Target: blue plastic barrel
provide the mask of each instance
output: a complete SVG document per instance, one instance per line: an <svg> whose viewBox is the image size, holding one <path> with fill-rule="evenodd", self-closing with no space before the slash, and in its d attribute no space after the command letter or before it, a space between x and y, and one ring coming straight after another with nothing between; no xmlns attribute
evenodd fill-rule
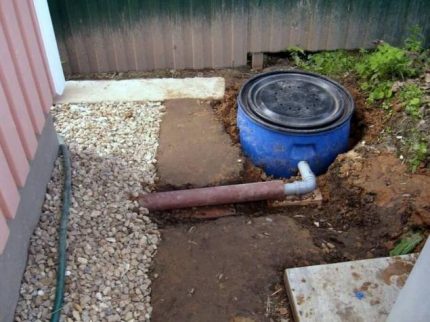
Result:
<svg viewBox="0 0 430 322"><path fill-rule="evenodd" d="M303 160L308 162L315 174L323 174L338 155L348 150L350 123L354 108L354 104L351 95L339 84L329 79L316 74L297 71L283 71L257 75L244 84L238 98L238 108L237 121L242 149L255 165L263 168L267 174L275 176L288 178L296 174L298 162Z"/></svg>

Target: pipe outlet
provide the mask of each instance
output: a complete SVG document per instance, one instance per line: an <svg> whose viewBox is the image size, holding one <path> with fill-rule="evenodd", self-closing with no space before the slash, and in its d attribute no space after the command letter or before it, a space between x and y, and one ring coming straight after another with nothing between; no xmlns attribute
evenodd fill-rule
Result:
<svg viewBox="0 0 430 322"><path fill-rule="evenodd" d="M291 183L284 184L284 191L285 195L301 195L306 194L312 192L316 189L316 177L312 171L309 165L306 161L299 161L298 166L299 172L302 178L302 181L295 181Z"/></svg>

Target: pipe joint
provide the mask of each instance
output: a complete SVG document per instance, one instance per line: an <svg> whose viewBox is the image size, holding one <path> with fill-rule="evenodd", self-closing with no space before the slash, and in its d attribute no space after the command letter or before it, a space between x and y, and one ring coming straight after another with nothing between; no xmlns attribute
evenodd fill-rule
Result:
<svg viewBox="0 0 430 322"><path fill-rule="evenodd" d="M284 184L284 191L285 195L301 195L306 194L312 192L316 189L316 176L312 171L309 165L306 161L301 161L298 163L298 167L302 180L300 181L295 181L291 183Z"/></svg>

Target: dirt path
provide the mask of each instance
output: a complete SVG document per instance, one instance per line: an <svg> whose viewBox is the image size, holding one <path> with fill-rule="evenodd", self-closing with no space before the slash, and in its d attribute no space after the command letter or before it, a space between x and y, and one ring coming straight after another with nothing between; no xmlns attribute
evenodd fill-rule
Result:
<svg viewBox="0 0 430 322"><path fill-rule="evenodd" d="M203 222L195 225L189 224L168 227L161 230L163 240L155 261L155 272L159 276L154 280L152 289L154 310L153 322L182 321L192 322L227 321L240 321L240 318L249 318L243 321L269 321L274 314L288 316L286 308L279 305L276 295L283 295L281 283L282 270L286 267L300 266L318 263L322 260L322 255L318 247L314 245L309 230L300 227L294 219L280 215L273 215L265 217L250 218L246 216L222 218L218 220Z"/></svg>

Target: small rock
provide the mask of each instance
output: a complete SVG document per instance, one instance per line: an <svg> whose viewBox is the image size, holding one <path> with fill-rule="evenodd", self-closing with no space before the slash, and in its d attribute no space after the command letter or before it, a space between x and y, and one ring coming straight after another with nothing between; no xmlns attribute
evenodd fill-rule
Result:
<svg viewBox="0 0 430 322"><path fill-rule="evenodd" d="M79 263L86 265L88 262L88 260L87 259L82 257L78 257L77 260Z"/></svg>
<svg viewBox="0 0 430 322"><path fill-rule="evenodd" d="M115 314L108 316L107 319L108 322L117 322L121 321L121 317L117 314Z"/></svg>
<svg viewBox="0 0 430 322"><path fill-rule="evenodd" d="M72 310L72 315L76 322L77 321L81 321L80 315L78 311L74 310L73 312Z"/></svg>
<svg viewBox="0 0 430 322"><path fill-rule="evenodd" d="M80 314L82 312L82 308L79 304L75 303L73 306L77 312L78 311Z"/></svg>
<svg viewBox="0 0 430 322"><path fill-rule="evenodd" d="M125 314L125 319L126 321L130 321L133 320L133 313L131 312L127 312L126 316Z"/></svg>
<svg viewBox="0 0 430 322"><path fill-rule="evenodd" d="M330 249L334 249L335 247L335 245L329 242L326 242L326 244Z"/></svg>

